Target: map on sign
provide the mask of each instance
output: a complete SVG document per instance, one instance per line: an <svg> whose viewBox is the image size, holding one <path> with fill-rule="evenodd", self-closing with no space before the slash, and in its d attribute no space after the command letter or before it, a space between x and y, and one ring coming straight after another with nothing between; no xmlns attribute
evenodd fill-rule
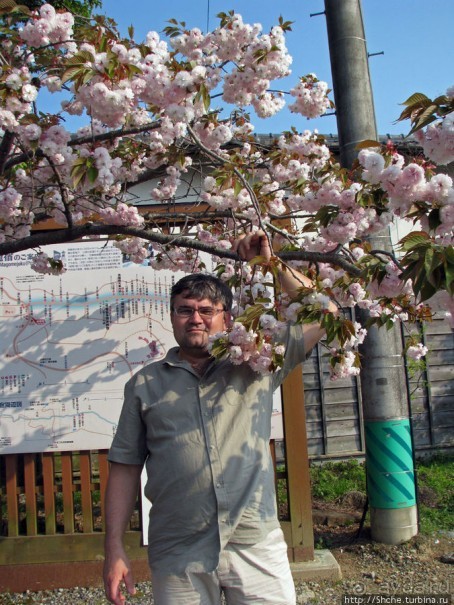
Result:
<svg viewBox="0 0 454 605"><path fill-rule="evenodd" d="M169 317L170 287L185 274L166 271L156 271L149 266L126 263L119 249L104 242L85 242L42 247L48 255L64 261L67 271L59 277L37 274L30 267L33 254L25 252L0 257L0 454L105 449L110 447L122 405L124 384L139 369L148 363L162 358L174 343ZM272 422L272 434L275 439L283 439L281 400L279 391L275 392Z"/></svg>
<svg viewBox="0 0 454 605"><path fill-rule="evenodd" d="M36 274L30 267L32 254L22 253L0 257L0 454L109 448L115 432L123 398L124 384L131 375L146 363L162 358L174 343L169 319L169 297L171 284L182 275L124 262L121 252L116 248L103 242L89 242L44 247L43 252L64 261L67 271L59 277Z"/></svg>

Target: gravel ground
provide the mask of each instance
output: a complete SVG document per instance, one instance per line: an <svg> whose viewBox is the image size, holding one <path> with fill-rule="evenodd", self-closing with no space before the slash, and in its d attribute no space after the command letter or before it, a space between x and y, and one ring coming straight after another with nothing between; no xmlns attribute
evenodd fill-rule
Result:
<svg viewBox="0 0 454 605"><path fill-rule="evenodd" d="M367 535L356 540L354 529L344 529L340 532L331 531L330 539L333 545L330 549L340 566L343 578L339 581L313 581L297 584L298 603L308 605L338 605L350 603L360 604L365 603L385 604L394 603L413 603L417 605L430 603L445 604L454 604L454 532L425 537L419 536L404 545L392 546L375 543L367 539ZM30 605L34 604L59 605L108 605L101 588L78 588L16 594L0 593L0 605ZM137 584L137 596L127 602L133 605L152 605L151 582ZM407 601L396 601L396 595L407 595ZM441 596L450 597L451 601L440 599ZM372 599L367 599L367 595L375 595ZM366 600L358 599L365 594ZM323 537L327 541L327 531ZM438 596L438 600L431 599Z"/></svg>

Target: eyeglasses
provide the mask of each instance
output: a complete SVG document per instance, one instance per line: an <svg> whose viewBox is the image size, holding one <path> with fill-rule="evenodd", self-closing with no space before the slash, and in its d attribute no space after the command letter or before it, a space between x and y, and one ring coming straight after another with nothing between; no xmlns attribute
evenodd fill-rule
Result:
<svg viewBox="0 0 454 605"><path fill-rule="evenodd" d="M220 309L212 307L202 307L198 308L186 307L182 306L173 309L173 311L177 316L185 318L189 318L193 316L196 311L203 318L211 318L226 310L223 308Z"/></svg>

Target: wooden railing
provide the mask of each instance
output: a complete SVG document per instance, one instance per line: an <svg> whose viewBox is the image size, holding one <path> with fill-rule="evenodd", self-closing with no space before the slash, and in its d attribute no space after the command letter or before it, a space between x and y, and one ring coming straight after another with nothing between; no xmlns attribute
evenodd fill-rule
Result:
<svg viewBox="0 0 454 605"><path fill-rule="evenodd" d="M0 456L0 490L1 522L0 537L12 537L84 533L103 532L105 528L104 504L108 472L107 450L33 454L13 454ZM129 528L133 531L142 530L139 516L140 500ZM276 482L285 480L285 472L276 470ZM271 450L276 469L275 443L271 442Z"/></svg>
<svg viewBox="0 0 454 605"><path fill-rule="evenodd" d="M84 533L104 530L104 499L108 473L107 450L93 452L89 451L35 454L31 453L5 455L0 457L0 500L2 513L1 536L8 537Z"/></svg>
<svg viewBox="0 0 454 605"><path fill-rule="evenodd" d="M12 454L0 456L0 592L20 592L45 588L99 585L102 580L102 569L105 514L105 492L109 469L106 450L93 451ZM136 581L149 579L146 550L142 544L141 501L138 497L136 508L125 536L125 547L132 562ZM271 449L276 470L275 475L276 485L284 503L278 501L282 525L287 539L291 541L290 505L287 492L288 479L282 464L277 464L275 442L271 442Z"/></svg>

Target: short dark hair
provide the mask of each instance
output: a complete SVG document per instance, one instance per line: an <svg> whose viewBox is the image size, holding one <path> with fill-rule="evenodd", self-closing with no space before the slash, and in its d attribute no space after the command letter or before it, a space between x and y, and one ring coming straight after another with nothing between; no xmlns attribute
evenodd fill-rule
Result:
<svg viewBox="0 0 454 605"><path fill-rule="evenodd" d="M221 303L225 311L230 311L232 307L233 296L230 288L221 280L213 275L201 273L187 275L175 283L171 290L170 306L172 311L175 297L180 294L184 294L184 298L188 298L200 300L205 298L209 300L213 303Z"/></svg>

